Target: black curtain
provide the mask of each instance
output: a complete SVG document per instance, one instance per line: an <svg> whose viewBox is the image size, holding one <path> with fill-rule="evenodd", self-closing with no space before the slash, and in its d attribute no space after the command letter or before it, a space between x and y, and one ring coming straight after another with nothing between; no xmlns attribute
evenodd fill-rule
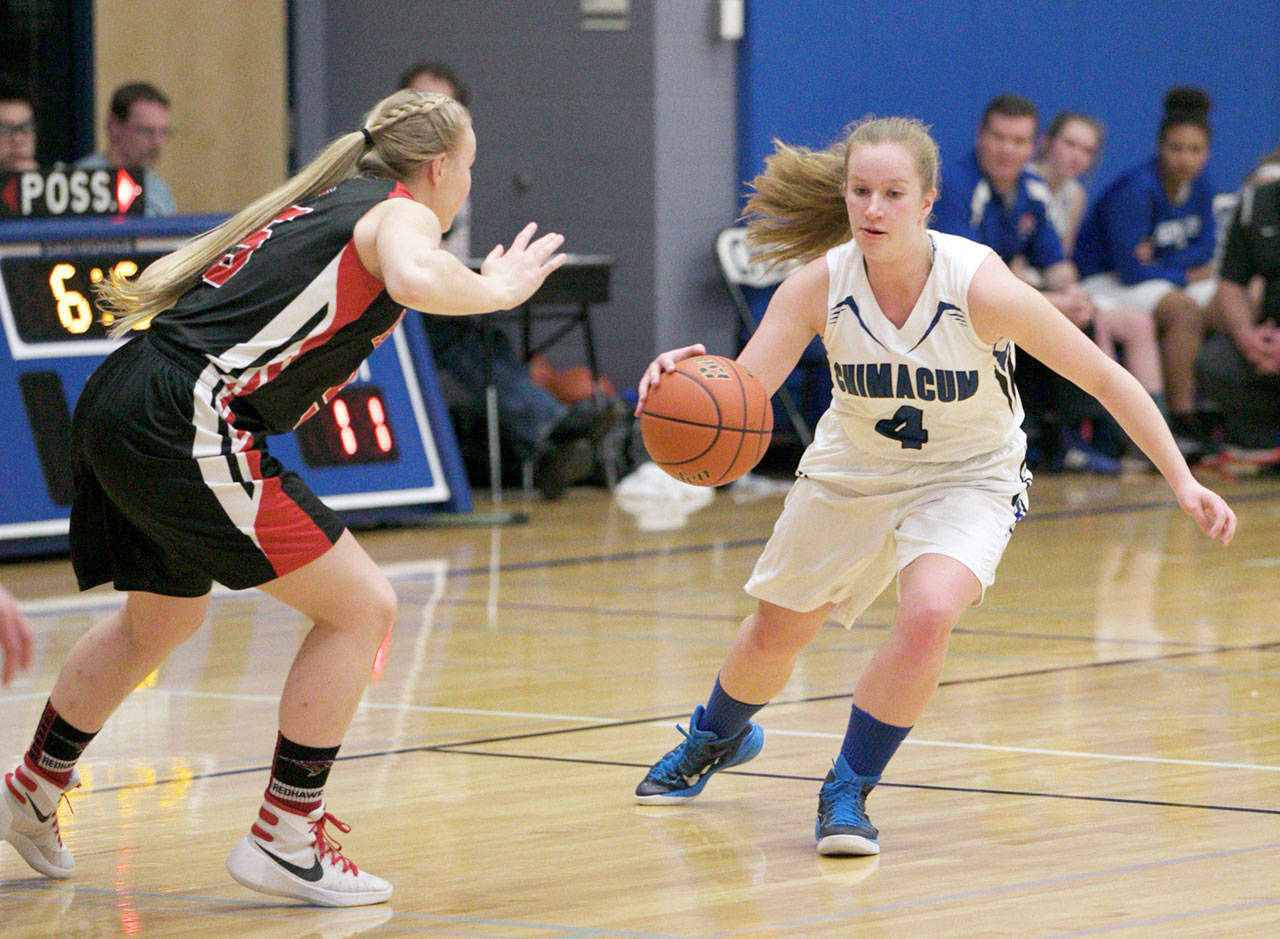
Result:
<svg viewBox="0 0 1280 939"><path fill-rule="evenodd" d="M93 150L95 113L93 95L92 0L0 0L0 69L6 78L28 89L33 96L38 130L37 158L42 166L71 161Z"/></svg>

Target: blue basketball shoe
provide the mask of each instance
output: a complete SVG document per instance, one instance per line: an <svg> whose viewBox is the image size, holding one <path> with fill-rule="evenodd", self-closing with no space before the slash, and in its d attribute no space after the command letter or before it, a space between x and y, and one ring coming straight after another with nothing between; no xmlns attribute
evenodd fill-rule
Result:
<svg viewBox="0 0 1280 939"><path fill-rule="evenodd" d="M865 807L867 795L879 781L880 776L870 777L855 774L844 757L840 755L825 780L820 792L815 834L818 853L824 855L866 856L879 854L878 830L869 820Z"/></svg>
<svg viewBox="0 0 1280 939"><path fill-rule="evenodd" d="M711 775L720 770L747 762L755 757L762 750L764 733L760 726L752 722L732 738L720 738L712 732L698 729L699 720L705 709L698 705L691 718L689 732L677 724L677 730L685 737L685 741L669 752L652 767L635 791L636 802L643 804L673 804L689 800L698 795Z"/></svg>

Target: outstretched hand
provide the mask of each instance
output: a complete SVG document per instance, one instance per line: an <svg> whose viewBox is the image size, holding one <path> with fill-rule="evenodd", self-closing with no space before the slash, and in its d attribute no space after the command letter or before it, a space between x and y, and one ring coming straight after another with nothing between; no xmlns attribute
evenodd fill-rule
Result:
<svg viewBox="0 0 1280 939"><path fill-rule="evenodd" d="M677 362L693 356L705 354L706 350L704 344L696 343L691 345L664 352L658 355L647 367L640 380L638 388L638 401L634 414L638 417L643 409L649 390L659 384L662 373L673 371Z"/></svg>
<svg viewBox="0 0 1280 939"><path fill-rule="evenodd" d="M497 244L482 263L480 273L499 282L509 298L508 309L521 305L535 293L549 274L565 263L568 255L556 253L564 241L564 236L557 233L547 233L533 241L537 225L531 222L516 236L509 249Z"/></svg>
<svg viewBox="0 0 1280 939"><path fill-rule="evenodd" d="M27 669L31 665L34 640L31 629L10 593L4 588L0 586L0 658L2 665L0 680L6 686L19 671Z"/></svg>
<svg viewBox="0 0 1280 939"><path fill-rule="evenodd" d="M1229 544L1236 530L1237 520L1233 511L1222 497L1197 482L1193 481L1176 494L1178 502L1183 511L1192 517L1207 536L1217 541L1224 547Z"/></svg>

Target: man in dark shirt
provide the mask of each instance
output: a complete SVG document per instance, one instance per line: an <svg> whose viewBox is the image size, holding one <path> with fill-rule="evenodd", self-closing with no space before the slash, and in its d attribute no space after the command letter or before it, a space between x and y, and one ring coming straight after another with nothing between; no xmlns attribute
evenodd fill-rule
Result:
<svg viewBox="0 0 1280 939"><path fill-rule="evenodd" d="M1280 462L1280 355L1280 180L1245 185L1227 237L1221 265L1219 286L1210 305L1211 321L1221 330L1206 341L1196 360L1197 385L1220 408L1227 451L1226 467L1246 473L1250 464L1255 468ZM1260 300L1253 281L1261 280Z"/></svg>

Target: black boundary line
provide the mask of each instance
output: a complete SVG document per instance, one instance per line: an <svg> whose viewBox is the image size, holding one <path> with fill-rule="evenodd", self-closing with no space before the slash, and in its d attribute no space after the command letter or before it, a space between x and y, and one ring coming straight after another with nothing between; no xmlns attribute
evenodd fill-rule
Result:
<svg viewBox="0 0 1280 939"><path fill-rule="evenodd" d="M881 788L888 788L1012 796L1030 798L1041 798L1196 809L1270 815L1280 815L1280 809L1233 806L1205 803L1172 802L1160 800L1002 789L899 782L879 784ZM457 749L458 745L446 746L434 751L439 752L461 753L465 755L617 767L648 768L649 764L540 755L502 753L480 750ZM823 777L803 775L735 770L726 770L728 774L763 779L821 783Z"/></svg>
<svg viewBox="0 0 1280 939"><path fill-rule="evenodd" d="M736 614L702 613L685 611L677 612L633 607L625 609L572 604L519 601L501 601L494 605L499 609L559 613L597 614L605 611L609 616L626 617L651 617L656 616L695 621L739 623L743 616ZM1060 642L1177 648L1206 652L1221 651L1216 647L1209 647L1197 642L1099 637L1087 634L1047 633L971 628L958 626L952 629L953 635L1021 639L1045 642ZM459 608L486 607L491 604L485 598L445 597L436 601L437 606ZM889 631L893 625L887 622L859 621L852 626L850 631ZM1061 611L1037 611L1011 610L1017 617L1038 615L1069 617L1068 613ZM841 629L833 620L825 626Z"/></svg>
<svg viewBox="0 0 1280 939"><path fill-rule="evenodd" d="M489 575L495 573L557 568L582 565L647 559L651 557L701 553L713 550L733 549L763 546L768 537L756 537L678 546L667 546L601 554L572 556L560 558L451 569L447 572L450 577ZM1153 501L1032 512L1020 521L1020 526L1035 521L1048 521L1082 517L1105 516L1167 509L1174 505L1169 501ZM1273 488L1233 494L1230 501L1235 502L1280 500L1280 488ZM392 581L418 576L417 574L392 576Z"/></svg>
<svg viewBox="0 0 1280 939"><path fill-rule="evenodd" d="M679 720L688 716L683 712L677 714L657 715L453 742L386 749L338 756L335 763L418 753L458 754L607 766L645 768L649 765L625 761L501 753L470 748L608 729ZM951 687L989 681L1027 677L1060 672L1147 663L1199 655L1266 650L1280 647L1280 641L1243 646L1220 646L1204 650L1181 651L1158 656L1130 658L1022 671L941 682L939 687ZM966 792L1205 809L1280 815L1280 810L1107 797L902 783L885 783L886 786L930 790ZM182 776L182 781L220 778L269 771L269 764ZM851 698L850 692L770 702L771 708ZM178 777L141 783L127 783L93 788L95 793L147 788L179 781ZM763 778L820 781L818 777L782 774L732 771L736 774Z"/></svg>
<svg viewBox="0 0 1280 939"><path fill-rule="evenodd" d="M674 720L688 716L684 714L664 715L457 742L390 749L338 756L335 763L416 753L452 753L514 759L526 759L594 765L643 768L648 765L629 762L500 753L462 748ZM1243 651L1263 651L1280 647L1280 641L1243 646L1221 646L1149 656L1084 663L940 682L939 688L1079 670L1154 662L1191 656ZM889 787L1010 795L1037 798L1051 798L1280 815L1280 810L1106 797L942 786L923 784L885 783ZM762 544L765 539L743 539L725 542L566 558L497 566L497 571L514 571L643 558L661 554L678 554ZM1042 513L1041 519L1117 514L1169 507L1166 502L1150 502ZM185 782L265 772L271 768L267 764L231 770L214 771L182 777ZM94 794L153 787L179 781L179 777L93 788ZM1280 490L1239 493L1232 497L1235 502L1280 499ZM851 697L845 693L771 702L772 706L822 702ZM730 771L735 774L766 778L818 781L817 777ZM488 566L449 571L451 576L492 573L496 568Z"/></svg>
<svg viewBox="0 0 1280 939"><path fill-rule="evenodd" d="M1210 811L1280 816L1280 809L1106 796L1094 796L1064 793L915 783L880 783L883 788L998 795L1025 798L1040 798L1155 807L1196 809ZM336 763L418 753L434 753L605 767L647 769L649 764L629 761L497 752L488 750L467 749L474 744L458 743L399 748L337 757ZM271 768L265 765L204 773L145 782L96 787L92 790L95 794L156 787L180 781L187 782L266 772ZM478 743L501 742L648 723L662 719L645 718L548 732L514 735ZM819 783L822 777L794 774L727 770L727 774L762 779Z"/></svg>

